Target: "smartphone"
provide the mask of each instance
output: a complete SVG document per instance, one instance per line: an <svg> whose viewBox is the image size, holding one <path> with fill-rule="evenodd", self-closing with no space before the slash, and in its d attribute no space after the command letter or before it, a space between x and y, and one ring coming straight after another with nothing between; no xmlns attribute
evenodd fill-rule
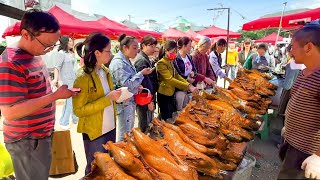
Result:
<svg viewBox="0 0 320 180"><path fill-rule="evenodd" d="M81 89L79 88L73 88L69 90L71 90L71 91L79 93L81 92Z"/></svg>

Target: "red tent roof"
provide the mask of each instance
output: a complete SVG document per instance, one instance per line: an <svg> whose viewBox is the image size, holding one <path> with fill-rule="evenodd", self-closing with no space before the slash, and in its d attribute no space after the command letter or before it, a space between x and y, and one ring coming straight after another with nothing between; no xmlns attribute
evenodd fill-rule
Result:
<svg viewBox="0 0 320 180"><path fill-rule="evenodd" d="M112 38L115 34L113 32L105 28L100 24L96 22L94 23L83 21L77 18L66 12L57 6L55 6L48 11L53 14L58 20L60 24L61 28L61 33L64 35L69 35L72 37L76 38L80 38L85 36L93 32L101 32ZM9 36L20 35L20 22L18 22L8 27L3 34L2 37Z"/></svg>
<svg viewBox="0 0 320 180"><path fill-rule="evenodd" d="M157 39L160 39L162 37L162 33L152 31L144 30L137 30L139 33L141 38L142 38L147 35L151 35L153 37Z"/></svg>
<svg viewBox="0 0 320 180"><path fill-rule="evenodd" d="M202 35L204 36L213 37L223 36L227 36L227 30L219 28L215 26L212 26L199 32L197 33ZM241 34L236 32L229 31L229 37L232 38L240 38L241 36Z"/></svg>
<svg viewBox="0 0 320 180"><path fill-rule="evenodd" d="M189 30L185 32L191 36L193 40L198 41L203 37L203 36L189 29Z"/></svg>
<svg viewBox="0 0 320 180"><path fill-rule="evenodd" d="M164 38L173 39L177 39L181 37L185 37L184 36L192 38L190 35L182 31L176 30L178 29L170 28L164 32L163 33L162 37Z"/></svg>
<svg viewBox="0 0 320 180"><path fill-rule="evenodd" d="M302 21L307 22L320 18L320 8L315 8L317 9L314 9L302 12L291 14L290 14L283 16L282 24L282 28L286 29L291 28L296 28L302 26L297 24L297 23ZM254 30L258 30L268 28L278 28L280 23L281 16L277 16L275 17L270 17L257 19L253 21L243 24L242 30L250 31Z"/></svg>
<svg viewBox="0 0 320 180"><path fill-rule="evenodd" d="M263 38L262 38L254 41L257 42L266 43L270 43L274 45L276 40L277 35L278 34L274 32L274 33L271 34ZM282 41L283 39L282 35L281 37L280 35L278 38L278 41Z"/></svg>
<svg viewBox="0 0 320 180"><path fill-rule="evenodd" d="M111 20L106 17L103 17L98 20L97 21L105 27L103 28L105 28L115 33L116 36L118 36L124 33L125 34L130 36L139 37L140 35L138 31L134 29L132 29L122 24L115 21Z"/></svg>

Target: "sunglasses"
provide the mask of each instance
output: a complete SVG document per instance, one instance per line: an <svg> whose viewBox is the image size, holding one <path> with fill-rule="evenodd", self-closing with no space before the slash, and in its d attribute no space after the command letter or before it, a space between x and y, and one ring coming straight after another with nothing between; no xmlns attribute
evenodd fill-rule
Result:
<svg viewBox="0 0 320 180"><path fill-rule="evenodd" d="M55 44L50 46L46 45L39 40L31 31L27 30L31 36L35 38L44 48L45 53L46 51L50 51L50 50L54 49L54 47L61 45L59 44Z"/></svg>

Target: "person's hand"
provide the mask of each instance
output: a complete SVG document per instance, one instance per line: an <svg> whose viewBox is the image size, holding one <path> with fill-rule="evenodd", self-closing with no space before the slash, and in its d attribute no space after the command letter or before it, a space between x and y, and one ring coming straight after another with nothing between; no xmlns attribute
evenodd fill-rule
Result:
<svg viewBox="0 0 320 180"><path fill-rule="evenodd" d="M284 126L281 130L281 136L284 137L285 132L285 128Z"/></svg>
<svg viewBox="0 0 320 180"><path fill-rule="evenodd" d="M66 99L77 95L79 93L70 90L67 85L63 85L59 87L53 94L57 100L60 99Z"/></svg>
<svg viewBox="0 0 320 180"><path fill-rule="evenodd" d="M232 80L226 76L224 79L230 83L232 83Z"/></svg>
<svg viewBox="0 0 320 180"><path fill-rule="evenodd" d="M199 94L199 90L197 88L190 84L189 87L189 91L194 94Z"/></svg>
<svg viewBox="0 0 320 180"><path fill-rule="evenodd" d="M152 102L148 104L148 108L150 111L154 111L155 109L154 103Z"/></svg>
<svg viewBox="0 0 320 180"><path fill-rule="evenodd" d="M138 93L141 93L144 87L141 85L138 87Z"/></svg>
<svg viewBox="0 0 320 180"><path fill-rule="evenodd" d="M121 89L116 89L118 90L114 90L108 93L107 96L111 101L116 101L118 98L119 100L119 98L121 95Z"/></svg>
<svg viewBox="0 0 320 180"><path fill-rule="evenodd" d="M316 179L320 179L320 157L318 155L314 154L304 160L301 167L302 170L305 170L305 177L307 178Z"/></svg>
<svg viewBox="0 0 320 180"><path fill-rule="evenodd" d="M187 81L191 84L195 82L195 79L189 76L187 77Z"/></svg>
<svg viewBox="0 0 320 180"><path fill-rule="evenodd" d="M154 69L152 68L144 68L144 69L140 71L143 75L148 75L152 73Z"/></svg>
<svg viewBox="0 0 320 180"><path fill-rule="evenodd" d="M211 79L212 78L205 77L205 80L204 80L208 85L212 85L216 83L216 82Z"/></svg>
<svg viewBox="0 0 320 180"><path fill-rule="evenodd" d="M52 86L54 86L58 87L58 81L54 79L54 80L51 81Z"/></svg>

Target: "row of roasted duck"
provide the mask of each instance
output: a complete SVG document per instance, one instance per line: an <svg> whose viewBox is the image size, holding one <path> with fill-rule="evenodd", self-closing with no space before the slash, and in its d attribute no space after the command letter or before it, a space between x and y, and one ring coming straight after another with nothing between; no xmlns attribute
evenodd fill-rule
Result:
<svg viewBox="0 0 320 180"><path fill-rule="evenodd" d="M235 170L243 155L246 145L244 141L252 140L255 137L253 132L260 127L261 123L258 117L266 112L271 102L269 96L274 94L275 87L267 81L269 77L254 71L246 71L244 70L239 72L238 76L233 83L229 86L229 90L220 88L216 88L213 94L205 92L200 96L194 96L194 101L189 103L185 109L174 119L176 123L172 124L156 119L153 120L148 136L137 129L133 129L131 133L126 134L124 141L116 143L108 142L104 147L109 150L109 154L96 152L95 156L95 160L92 164L92 172L85 179L161 179L165 180L176 179L199 179L198 173L208 175L215 178L221 178L220 170Z"/></svg>

